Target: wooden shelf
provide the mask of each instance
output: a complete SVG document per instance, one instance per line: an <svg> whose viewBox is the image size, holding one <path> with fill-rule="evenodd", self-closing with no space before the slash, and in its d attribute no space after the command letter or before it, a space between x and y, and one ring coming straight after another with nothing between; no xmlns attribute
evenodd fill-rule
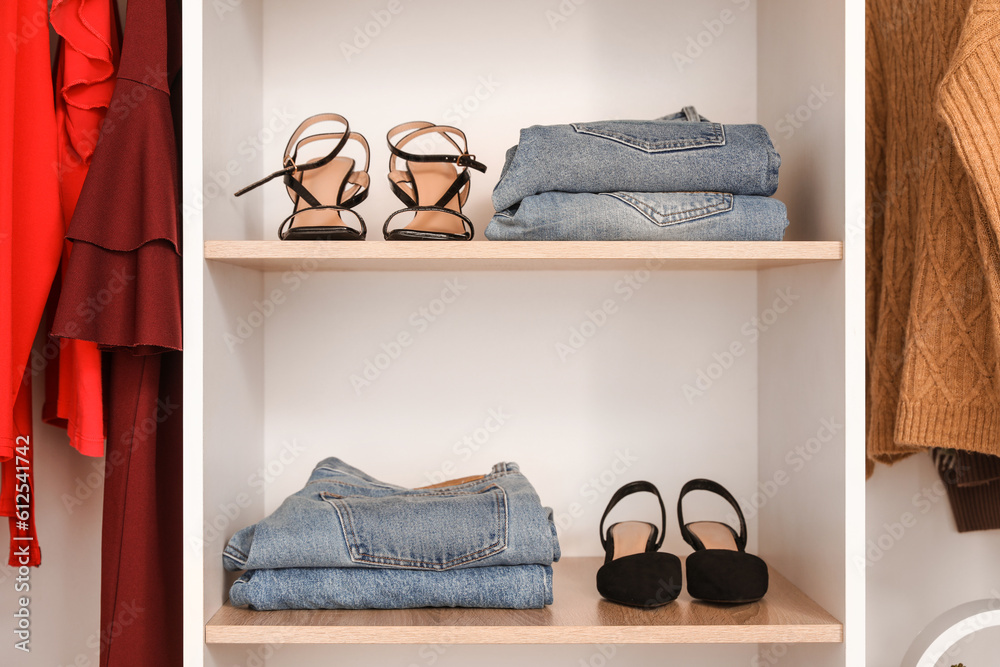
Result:
<svg viewBox="0 0 1000 667"><path fill-rule="evenodd" d="M608 270L631 269L685 270L758 269L843 259L843 244L839 242L474 242L450 242L312 241L206 241L205 259L266 271L309 270L381 271L394 270Z"/></svg>
<svg viewBox="0 0 1000 667"><path fill-rule="evenodd" d="M262 612L234 608L227 602L206 625L206 641L211 644L273 643L298 644L480 644L715 643L832 643L843 642L843 625L777 572L770 570L770 590L762 602L728 607L692 601L685 593L675 602L654 610L643 610L614 604L601 599L595 588L595 575L602 562L601 558L567 558L554 565L554 604L542 610L455 609L278 611Z"/></svg>

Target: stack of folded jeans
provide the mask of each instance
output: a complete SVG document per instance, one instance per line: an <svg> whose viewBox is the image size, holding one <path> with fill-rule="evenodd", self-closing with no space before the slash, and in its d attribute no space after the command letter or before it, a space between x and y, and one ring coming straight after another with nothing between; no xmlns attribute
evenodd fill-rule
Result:
<svg viewBox="0 0 1000 667"><path fill-rule="evenodd" d="M560 557L552 510L542 506L536 492L515 463L499 463L487 474L414 490L382 482L334 457L317 463L304 489L287 498L277 510L263 520L234 534L222 554L226 570L247 570L230 588L231 604L261 610L292 609L392 609L426 607L540 608L552 602L552 563Z"/></svg>
<svg viewBox="0 0 1000 667"><path fill-rule="evenodd" d="M726 125L710 122L688 106L682 112L651 121L618 120L550 126L532 126L521 131L518 145L508 150L504 168L492 198L497 212L484 233L491 240L677 240L704 241L781 240L788 222L784 204L770 197L777 190L780 159L765 128L759 125Z"/></svg>

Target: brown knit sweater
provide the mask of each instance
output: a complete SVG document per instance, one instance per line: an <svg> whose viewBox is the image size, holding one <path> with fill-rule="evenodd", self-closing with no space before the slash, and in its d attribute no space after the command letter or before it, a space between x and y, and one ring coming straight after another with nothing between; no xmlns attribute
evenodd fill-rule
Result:
<svg viewBox="0 0 1000 667"><path fill-rule="evenodd" d="M866 101L867 105L867 217L866 238L867 290L868 454L870 461L889 463L915 452L938 446L1000 456L1000 379L995 377L1000 350L1000 151L1000 1L968 0L868 0Z"/></svg>

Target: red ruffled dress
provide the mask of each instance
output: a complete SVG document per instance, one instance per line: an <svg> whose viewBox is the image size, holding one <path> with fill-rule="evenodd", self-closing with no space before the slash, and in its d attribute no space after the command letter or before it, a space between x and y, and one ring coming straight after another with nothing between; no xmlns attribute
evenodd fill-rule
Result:
<svg viewBox="0 0 1000 667"><path fill-rule="evenodd" d="M120 49L117 13L113 0L53 0L50 12L51 26L62 38L57 59L56 92L56 121L58 137L59 179L64 228L68 228L83 187L113 93ZM103 456L105 435L102 393L102 359L97 344L91 341L66 338L50 348L58 351L58 361L53 360L46 368L46 398L42 418L48 423L67 428L71 446L86 456ZM94 318L107 304L121 293L120 281L111 282L75 305L75 310L85 318ZM61 269L65 274L72 250L72 244L65 240ZM53 296L58 296L58 282Z"/></svg>

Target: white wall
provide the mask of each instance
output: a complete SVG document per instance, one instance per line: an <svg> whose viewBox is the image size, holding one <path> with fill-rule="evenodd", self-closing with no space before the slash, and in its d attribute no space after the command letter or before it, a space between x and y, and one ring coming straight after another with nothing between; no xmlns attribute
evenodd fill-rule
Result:
<svg viewBox="0 0 1000 667"><path fill-rule="evenodd" d="M762 647L760 664L857 665L863 659L864 623L860 598L852 603L846 561L847 538L858 529L863 510L862 467L863 439L847 439L848 427L863 418L861 395L844 387L845 351L850 344L860 353L860 330L855 341L845 340L845 262L833 265L793 267L759 272L759 310L769 308L777 291L793 289L799 301L787 314L781 314L760 345L760 474L762 497L767 501L760 513L760 536L765 558L845 624L845 645ZM782 157L781 183L775 196L788 205L790 225L784 240L843 240L845 236L845 2L762 1L758 19L758 113ZM863 319L863 298L852 302L856 321Z"/></svg>
<svg viewBox="0 0 1000 667"><path fill-rule="evenodd" d="M65 430L45 425L38 418L44 398L44 382L34 383L34 430L35 512L39 543L42 549L42 566L30 569L28 577L29 592L16 592L19 574L16 568L7 567L8 547L7 518L0 519L0 564L0 665L97 667L98 662L100 607L100 557L104 459L84 457L70 446ZM27 654L14 648L14 614L21 596L30 597L31 651Z"/></svg>
<svg viewBox="0 0 1000 667"><path fill-rule="evenodd" d="M890 467L879 466L867 485L868 504L866 558L868 613L869 620L867 662L868 667L897 667L914 638L937 616L963 603L981 599L1000 598L1000 530L958 534L946 495L929 455L916 455ZM970 667L995 664L1000 650L1000 633L994 630L975 634L973 640L961 646L946 667L961 661Z"/></svg>
<svg viewBox="0 0 1000 667"><path fill-rule="evenodd" d="M354 130L365 135L372 148L372 196L357 209L373 229L367 242L381 242L381 223L402 205L388 189L386 131L398 124L418 119L457 125L468 134L471 151L490 167L486 175L473 171L470 201L466 210L476 225L478 241L493 211L489 196L500 175L505 151L517 142L519 129L530 125L619 118L656 118L693 104L714 121L733 123L756 121L756 2L752 0L713 0L700 2L544 0L511 0L501 3L415 0L339 2L320 0L273 0L264 2L263 118L294 117L283 136L266 146L265 165L270 171L280 165L284 139L299 121L321 111L346 115ZM274 240L279 222L290 212L290 201L281 186L266 187L263 238ZM675 61L699 38L706 45L688 63ZM388 14L388 5L400 8L397 15ZM387 23L380 28L375 16Z"/></svg>

